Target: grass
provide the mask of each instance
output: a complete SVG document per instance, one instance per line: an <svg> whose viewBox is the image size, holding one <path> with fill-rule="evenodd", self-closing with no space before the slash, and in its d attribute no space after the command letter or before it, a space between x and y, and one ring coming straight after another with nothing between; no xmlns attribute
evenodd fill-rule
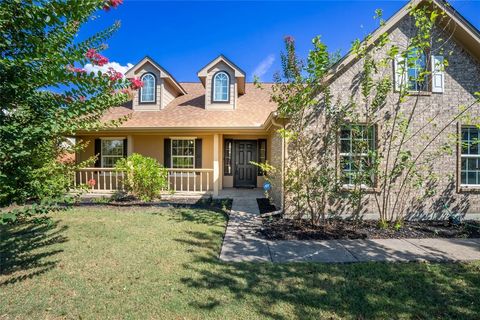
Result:
<svg viewBox="0 0 480 320"><path fill-rule="evenodd" d="M428 319L437 318L478 319L480 312L480 263L463 264L403 263L369 263L340 265L312 264L279 264L223 263L218 260L226 219L221 210L178 208L109 208L91 207L54 214L52 226L26 224L0 229L0 319L60 319L64 318L101 319L264 319Z"/></svg>

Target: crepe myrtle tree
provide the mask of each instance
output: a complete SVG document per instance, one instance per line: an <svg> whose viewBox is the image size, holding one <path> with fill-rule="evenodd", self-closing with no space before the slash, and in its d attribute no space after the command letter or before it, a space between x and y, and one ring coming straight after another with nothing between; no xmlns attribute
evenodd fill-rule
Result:
<svg viewBox="0 0 480 320"><path fill-rule="evenodd" d="M475 124L480 120L469 112L479 104L479 93L468 105L460 106L447 115L438 110L429 116L419 128L413 121L419 117L426 118L425 113L436 108L424 107L425 100L411 89L411 81L427 84L432 74L430 57L437 55L446 57L434 67L440 71L448 67L448 56L453 53L444 51L448 46L448 25L439 30L439 19L445 19L445 12L428 6L411 6L409 18L413 21L415 33L404 48L391 43L386 33L374 40L371 34L364 41L354 40L351 51L360 66L359 73L352 84L355 89L334 98L330 66L338 59L333 59L318 37L313 40L313 48L304 62L296 56L294 40L290 37L285 38L285 53L281 53L283 73L276 75L271 99L278 104L279 115L288 119L287 126L279 131L288 143L288 158L285 164L285 195L290 208L285 208L298 217L308 217L314 225L328 223L327 217L346 212L358 219L372 200L380 218L380 225L400 227L407 213L422 209L423 202L437 194L438 190L437 182L439 178L433 169L434 161L438 162L442 156L452 155L459 137L450 130L457 121ZM417 64L418 74L414 80L404 76L406 69ZM418 68L418 59L423 52L429 52L426 63ZM383 25L382 11L377 9L375 18ZM396 64L396 83L392 79L392 66ZM350 148L349 156L342 156L342 148ZM351 141L351 145L342 145L342 140ZM272 171L279 168L263 168Z"/></svg>
<svg viewBox="0 0 480 320"><path fill-rule="evenodd" d="M328 205L339 196L338 190L341 186L336 182L335 153L330 151L330 147L335 145L337 133L343 122L344 114L347 110L344 106L335 103L332 99L329 86L325 84L329 69L338 59L339 55L329 53L326 46L318 36L312 40L313 47L304 61L297 56L294 38L288 36L284 38L285 50L281 55L282 72L274 75L274 84L271 98L278 106L278 116L288 119L288 125L278 131L288 144L288 158L285 162L284 183L284 189L289 207L284 209L292 213L298 218L308 217L313 224L319 224L327 222ZM261 168L266 171L268 176L279 172L279 168L275 168L270 165L266 165Z"/></svg>
<svg viewBox="0 0 480 320"><path fill-rule="evenodd" d="M0 108L0 207L54 196L66 191L69 181L63 177L74 165L58 163L59 157L74 150L65 143L65 137L79 130L91 130L106 126L117 126L123 119L106 123L100 123L101 116L111 107L122 104L131 99L132 91L142 86L140 79L125 79L123 74L113 69L103 72L88 72L81 67L88 63L103 67L109 59L99 53L106 48L105 41L120 27L119 22L81 41L76 40L80 27L101 10L107 11L121 4L122 0L44 0L33 1L5 0L0 2L0 94L2 102Z"/></svg>

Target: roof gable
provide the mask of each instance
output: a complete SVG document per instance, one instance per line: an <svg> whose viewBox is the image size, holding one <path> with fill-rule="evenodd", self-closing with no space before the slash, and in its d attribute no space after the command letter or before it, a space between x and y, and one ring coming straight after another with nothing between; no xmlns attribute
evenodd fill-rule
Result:
<svg viewBox="0 0 480 320"><path fill-rule="evenodd" d="M204 86L208 72L216 65L223 62L225 64L233 70L234 76L238 82L238 89L240 94L245 94L245 83L246 73L240 68L225 56L221 54L206 65L199 71L198 71L197 75Z"/></svg>
<svg viewBox="0 0 480 320"><path fill-rule="evenodd" d="M146 56L136 64L125 73L126 77L133 77L136 71L148 63L158 70L161 78L166 80L179 94L185 94L187 93L181 85L170 73L149 56Z"/></svg>
<svg viewBox="0 0 480 320"><path fill-rule="evenodd" d="M477 29L452 7L452 5L443 0L411 0L381 26L372 33L371 37L368 41L372 45L385 33L389 33L401 20L409 14L411 8L422 4L435 6L445 12L449 21L441 21L442 27L444 27L453 34L455 38L459 41L470 54L480 60L480 31ZM351 52L346 55L331 68L327 80L328 81L332 79L346 67L356 60L356 56Z"/></svg>

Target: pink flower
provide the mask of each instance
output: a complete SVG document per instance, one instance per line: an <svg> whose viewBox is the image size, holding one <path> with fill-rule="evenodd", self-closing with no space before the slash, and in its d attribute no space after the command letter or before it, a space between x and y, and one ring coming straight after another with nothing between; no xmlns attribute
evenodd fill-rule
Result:
<svg viewBox="0 0 480 320"><path fill-rule="evenodd" d="M284 40L288 43L290 44L294 42L294 40L293 36L287 35L289 36L285 36Z"/></svg>
<svg viewBox="0 0 480 320"><path fill-rule="evenodd" d="M97 54L96 50L92 48L90 49L88 49L86 54L85 55L86 58L90 59L94 59Z"/></svg>
<svg viewBox="0 0 480 320"><path fill-rule="evenodd" d="M111 81L116 81L123 78L123 74L121 72L117 72L115 69L110 67L106 73Z"/></svg>
<svg viewBox="0 0 480 320"><path fill-rule="evenodd" d="M87 185L91 187L94 187L96 184L96 180L92 178L93 179L89 179L87 182Z"/></svg>
<svg viewBox="0 0 480 320"><path fill-rule="evenodd" d="M78 68L71 65L70 65L66 67L68 71L72 72L81 73L86 73L86 70L82 69L83 68Z"/></svg>
<svg viewBox="0 0 480 320"><path fill-rule="evenodd" d="M132 79L129 79L131 83L131 87L133 90L137 90L141 88L144 84L141 80L136 77Z"/></svg>
<svg viewBox="0 0 480 320"><path fill-rule="evenodd" d="M99 65L97 66L102 66L108 63L109 62L108 58L105 57L99 54L97 54L96 59L95 59L92 61L93 63Z"/></svg>
<svg viewBox="0 0 480 320"><path fill-rule="evenodd" d="M86 97L82 95L82 96L79 97L79 99L81 102L85 102L86 101Z"/></svg>
<svg viewBox="0 0 480 320"><path fill-rule="evenodd" d="M105 57L98 53L97 53L95 49L91 48L92 49L88 49L85 55L85 57L91 60L93 64L100 66L102 66L108 63L109 62L108 58Z"/></svg>
<svg viewBox="0 0 480 320"><path fill-rule="evenodd" d="M105 11L109 11L111 7L116 8L123 3L123 0L106 0L103 8Z"/></svg>

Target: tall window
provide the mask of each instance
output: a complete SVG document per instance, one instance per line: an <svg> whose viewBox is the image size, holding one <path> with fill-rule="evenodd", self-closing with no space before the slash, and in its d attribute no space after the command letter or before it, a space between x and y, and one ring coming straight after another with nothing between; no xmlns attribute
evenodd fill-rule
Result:
<svg viewBox="0 0 480 320"><path fill-rule="evenodd" d="M124 153L124 139L101 139L101 167L107 168L114 167L116 162L123 157Z"/></svg>
<svg viewBox="0 0 480 320"><path fill-rule="evenodd" d="M224 72L219 72L214 76L213 83L214 83L213 90L213 101L218 102L225 102L229 101L229 76Z"/></svg>
<svg viewBox="0 0 480 320"><path fill-rule="evenodd" d="M265 164L267 159L267 144L266 146L267 141L265 139L261 139L259 140L258 141L258 152L259 150L258 157L258 162L261 164ZM259 176L263 176L265 173L262 171L264 170L259 169L258 174Z"/></svg>
<svg viewBox="0 0 480 320"><path fill-rule="evenodd" d="M371 187L374 186L374 175L371 171L375 155L376 144L375 143L375 131L373 126L359 125L351 125L342 128L340 134L340 157L341 175L342 183L347 186L352 185L362 185Z"/></svg>
<svg viewBox="0 0 480 320"><path fill-rule="evenodd" d="M407 66L408 86L408 90L415 91L428 91L428 76L426 72L427 68L426 54L420 50L414 49L409 52L407 56Z"/></svg>
<svg viewBox="0 0 480 320"><path fill-rule="evenodd" d="M480 185L480 150L479 146L480 130L475 127L462 127L461 132L461 185Z"/></svg>
<svg viewBox="0 0 480 320"><path fill-rule="evenodd" d="M141 81L143 82L143 86L140 90L140 102L145 103L154 103L155 101L155 89L156 85L155 82L155 78L153 74L147 73L141 77Z"/></svg>
<svg viewBox="0 0 480 320"><path fill-rule="evenodd" d="M172 139L171 144L171 154L172 168L195 168L195 139Z"/></svg>
<svg viewBox="0 0 480 320"><path fill-rule="evenodd" d="M224 175L228 176L232 175L233 171L232 170L232 155L233 141L231 140L225 140L224 149Z"/></svg>

